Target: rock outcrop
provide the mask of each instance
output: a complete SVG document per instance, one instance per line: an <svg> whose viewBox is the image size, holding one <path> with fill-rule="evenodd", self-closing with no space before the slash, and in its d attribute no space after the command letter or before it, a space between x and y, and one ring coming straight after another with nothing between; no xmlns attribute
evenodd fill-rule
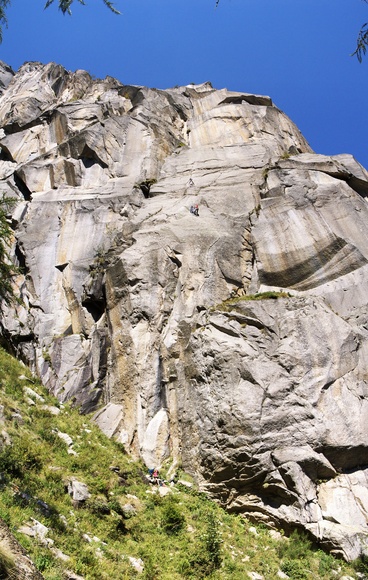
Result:
<svg viewBox="0 0 368 580"><path fill-rule="evenodd" d="M19 356L26 360L61 401L72 400L85 412L95 411L95 420L106 433L117 438L153 468L170 456L194 475L201 487L231 510L287 528L302 527L327 548L350 560L368 552L368 328L367 324L368 238L368 173L349 154L330 157L314 154L294 124L267 97L213 89L209 83L180 87L164 91L124 85L114 79L94 80L84 71L71 73L54 64L27 63L15 74L3 63L0 72L1 175L2 191L18 200L13 216L15 257L21 269L17 282L22 303L3 310L2 332ZM189 211L193 204L199 204L199 217ZM257 293L265 293L262 300L247 300Z"/></svg>
<svg viewBox="0 0 368 580"><path fill-rule="evenodd" d="M16 539L8 527L2 519L0 519L0 572L2 578L17 578L17 580L43 580L44 576L38 571L24 549Z"/></svg>

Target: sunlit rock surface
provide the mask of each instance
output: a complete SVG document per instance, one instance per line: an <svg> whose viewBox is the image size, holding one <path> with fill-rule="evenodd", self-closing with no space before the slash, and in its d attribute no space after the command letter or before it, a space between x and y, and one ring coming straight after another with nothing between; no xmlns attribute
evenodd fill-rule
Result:
<svg viewBox="0 0 368 580"><path fill-rule="evenodd" d="M169 456L194 475L201 487L233 511L287 528L304 526L325 547L352 559L367 551L368 495L368 318L367 314L368 250L368 173L348 154L329 157L314 154L294 124L267 97L213 89L209 83L159 90L124 85L111 77L94 81L84 70L72 74L55 64L26 63L15 75L3 62L0 67L1 179L3 193L18 200L13 212L14 240L13 254L21 269L17 282L23 304L4 310L1 323L3 336L61 400L72 400L86 412L95 412L95 420L108 435L117 437L132 453L140 455L149 467L157 467ZM270 291L285 293L277 299L243 300L244 296ZM199 204L199 217L189 212L193 204Z"/></svg>

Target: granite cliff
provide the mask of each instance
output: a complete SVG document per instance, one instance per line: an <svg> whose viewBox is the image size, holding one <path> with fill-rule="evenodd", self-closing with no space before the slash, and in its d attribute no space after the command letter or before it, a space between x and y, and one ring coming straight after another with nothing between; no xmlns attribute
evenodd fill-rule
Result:
<svg viewBox="0 0 368 580"><path fill-rule="evenodd" d="M111 77L96 81L83 71L69 72L56 64L25 63L16 74L2 62L0 69L0 176L3 193L18 200L12 216L14 231L13 255L22 270L16 282L22 302L4 310L1 321L2 336L60 400L72 400L85 412L94 412L97 424L152 467L170 457L194 475L201 487L229 509L273 525L304 528L325 547L350 560L368 552L368 326L366 285L368 280L368 172L348 154L330 157L314 154L294 124L267 97L215 89L209 83L159 90L124 85ZM193 204L199 204L199 217L189 212Z"/></svg>

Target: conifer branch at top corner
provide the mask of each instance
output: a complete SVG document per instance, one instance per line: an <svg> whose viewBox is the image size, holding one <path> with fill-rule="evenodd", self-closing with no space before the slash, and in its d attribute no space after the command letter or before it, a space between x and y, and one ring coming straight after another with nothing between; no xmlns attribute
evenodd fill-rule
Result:
<svg viewBox="0 0 368 580"><path fill-rule="evenodd" d="M64 14L68 13L67 14L71 15L71 6L74 0L58 0L58 7L62 12ZM109 0L103 0L103 3L115 14L119 15L121 13L115 7L113 3ZM44 8L48 8L51 4L53 4L55 0L47 0L47 1ZM78 0L79 4L86 5L85 1L83 0Z"/></svg>
<svg viewBox="0 0 368 580"><path fill-rule="evenodd" d="M10 4L10 0L0 0L0 45L2 41L2 26L3 26L7 28L8 21L6 15L5 10Z"/></svg>

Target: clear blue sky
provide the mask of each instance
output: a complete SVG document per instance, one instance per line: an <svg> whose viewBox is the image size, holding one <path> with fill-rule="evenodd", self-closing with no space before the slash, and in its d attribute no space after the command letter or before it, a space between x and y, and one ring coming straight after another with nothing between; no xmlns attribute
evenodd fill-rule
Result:
<svg viewBox="0 0 368 580"><path fill-rule="evenodd" d="M4 32L3 43L0 47L0 59L17 69L25 61L57 62L69 70L83 69L98 77L112 76L127 84L136 84L159 88L210 80L214 87L269 95L277 106L295 122L315 151L324 154L351 153L368 169L368 56L362 64L349 56L354 50L356 37L361 25L368 20L368 4L360 0L221 0L216 10L214 0L116 0L115 5L123 13L119 16L110 13L101 0L87 0L84 7L75 2L72 16L63 16L56 4L43 11L45 0L13 0L8 12L9 27Z"/></svg>

